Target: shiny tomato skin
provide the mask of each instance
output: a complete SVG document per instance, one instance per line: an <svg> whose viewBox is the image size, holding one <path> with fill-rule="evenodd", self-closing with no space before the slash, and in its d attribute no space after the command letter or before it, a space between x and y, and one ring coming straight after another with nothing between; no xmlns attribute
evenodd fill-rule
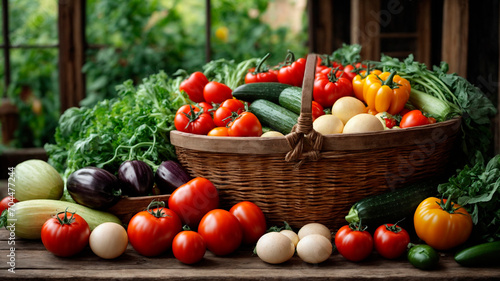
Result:
<svg viewBox="0 0 500 281"><path fill-rule="evenodd" d="M197 104L198 108L200 108L206 113L210 113L210 115L213 115L213 105L209 103L205 102L201 102Z"/></svg>
<svg viewBox="0 0 500 281"><path fill-rule="evenodd" d="M345 225L339 229L335 236L335 245L340 254L347 260L356 262L361 261L365 259L372 253L373 249L373 239L370 233L366 231L352 230L349 225Z"/></svg>
<svg viewBox="0 0 500 281"><path fill-rule="evenodd" d="M61 224L55 217L48 220L43 224L41 231L41 240L46 249L57 256L64 257L70 257L82 251L89 243L90 232L90 228L87 222L82 217L77 214L73 214L66 212L58 214L59 219L64 219L65 215L69 219L73 215L73 221L69 224Z"/></svg>
<svg viewBox="0 0 500 281"><path fill-rule="evenodd" d="M228 128L226 127L216 127L210 131L207 135L210 136L224 137L229 136L228 132Z"/></svg>
<svg viewBox="0 0 500 281"><path fill-rule="evenodd" d="M147 211L142 211L134 215L129 222L127 230L129 241L135 251L144 256L150 257L159 255L170 249L171 249L173 240L176 234L182 231L182 223L178 215L170 209L165 208L156 208L151 210L153 212L157 212L161 209L162 215L161 217L157 217L149 212Z"/></svg>
<svg viewBox="0 0 500 281"><path fill-rule="evenodd" d="M215 125L211 115L205 112L201 113L199 108L195 106L191 105L183 105L178 109L174 118L174 126L178 131L196 134L206 135L209 131L215 127Z"/></svg>
<svg viewBox="0 0 500 281"><path fill-rule="evenodd" d="M326 107L330 107L340 98L346 96L353 96L354 94L352 86L352 82L343 77L332 79L333 74L329 72L321 72L316 74L314 81L313 96L314 101L318 102L321 106Z"/></svg>
<svg viewBox="0 0 500 281"><path fill-rule="evenodd" d="M242 113L245 109L245 104L241 101L240 100L231 98L226 100L222 103L221 103L220 107L225 107L232 111L230 112L235 112L238 114Z"/></svg>
<svg viewBox="0 0 500 281"><path fill-rule="evenodd" d="M244 112L238 116L233 122L229 123L229 131L228 129L229 136L248 137L258 137L262 135L262 126L259 120L253 113L249 112Z"/></svg>
<svg viewBox="0 0 500 281"><path fill-rule="evenodd" d="M379 226L375 231L373 237L375 249L378 253L385 258L390 259L394 259L399 257L405 253L410 242L410 237L407 231L399 226L395 227L393 223ZM390 230L394 228L394 231Z"/></svg>
<svg viewBox="0 0 500 281"><path fill-rule="evenodd" d="M243 232L237 218L228 211L221 209L214 209L206 214L201 220L198 228L198 232L203 238L206 244L208 250L217 255L221 256L233 253L241 244L243 236Z"/></svg>
<svg viewBox="0 0 500 281"><path fill-rule="evenodd" d="M243 233L243 244L251 244L256 243L261 236L267 232L267 226L265 216L261 209L257 205L252 202L248 201L243 201L234 205L229 211L232 214L237 218L240 223Z"/></svg>
<svg viewBox="0 0 500 281"><path fill-rule="evenodd" d="M211 81L205 85L203 92L203 95L206 102L219 104L223 102L228 99L232 99L232 89L230 88L226 85L222 83L215 81Z"/></svg>
<svg viewBox="0 0 500 281"><path fill-rule="evenodd" d="M232 111L228 108L220 106L214 113L213 120L215 125L218 127L224 127L230 122L231 122Z"/></svg>
<svg viewBox="0 0 500 281"><path fill-rule="evenodd" d="M206 246L202 236L199 233L189 230L178 232L174 239L172 245L172 251L176 259L186 264L193 264L199 262L204 256L206 252Z"/></svg>
<svg viewBox="0 0 500 281"><path fill-rule="evenodd" d="M312 115L313 121L320 116L324 115L325 114L323 106L322 106L317 102L316 101L312 101Z"/></svg>
<svg viewBox="0 0 500 281"><path fill-rule="evenodd" d="M278 81L281 83L299 87L301 87L303 82L306 62L306 59L300 58L295 61L290 64L291 65L284 66L278 70Z"/></svg>
<svg viewBox="0 0 500 281"><path fill-rule="evenodd" d="M400 128L406 128L418 126L425 125L429 124L429 119L425 116L424 116L420 110L411 110L402 116L402 118L400 122Z"/></svg>
<svg viewBox="0 0 500 281"><path fill-rule="evenodd" d="M179 215L183 223L188 225L192 229L196 229L200 221L206 213L219 207L219 196L218 191L211 181L205 178L197 177L178 187L170 196L168 202L168 207Z"/></svg>
<svg viewBox="0 0 500 281"><path fill-rule="evenodd" d="M278 79L277 72L269 70L264 72L254 73L254 70L250 69L248 73L246 74L245 78L245 82L246 84L251 83L272 82L278 82Z"/></svg>
<svg viewBox="0 0 500 281"><path fill-rule="evenodd" d="M209 82L206 76L201 72L194 72L185 80L181 82L179 89L182 91L186 92L191 100L196 103L205 101L204 100L203 93L204 86Z"/></svg>
<svg viewBox="0 0 500 281"><path fill-rule="evenodd" d="M20 201L17 200L17 199L11 196L5 196L0 202L0 214L5 210L12 206L14 204Z"/></svg>

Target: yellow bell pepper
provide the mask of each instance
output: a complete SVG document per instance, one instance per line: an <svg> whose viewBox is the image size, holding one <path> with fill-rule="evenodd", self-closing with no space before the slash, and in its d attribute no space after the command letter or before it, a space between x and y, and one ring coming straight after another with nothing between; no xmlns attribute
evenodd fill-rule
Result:
<svg viewBox="0 0 500 281"><path fill-rule="evenodd" d="M410 96L411 86L408 80L397 75L395 71L391 72L384 72L377 76L371 74L366 77L365 85L363 95L368 108L373 111L380 112L387 112L390 114L394 115L400 112L404 107Z"/></svg>
<svg viewBox="0 0 500 281"><path fill-rule="evenodd" d="M382 73L380 70L373 70L368 73L368 70L363 70L365 71L362 71L353 78L352 83L354 93L356 97L362 101L364 101L363 92L366 77L370 74L373 74L378 75Z"/></svg>

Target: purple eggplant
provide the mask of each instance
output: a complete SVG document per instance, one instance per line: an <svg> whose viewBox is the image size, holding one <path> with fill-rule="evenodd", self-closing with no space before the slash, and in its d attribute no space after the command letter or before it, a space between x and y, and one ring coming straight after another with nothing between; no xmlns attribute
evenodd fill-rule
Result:
<svg viewBox="0 0 500 281"><path fill-rule="evenodd" d="M170 160L161 163L157 170L155 174L155 181L157 186L162 194L168 194L172 193L175 189L191 180L191 178L184 168L177 162Z"/></svg>
<svg viewBox="0 0 500 281"><path fill-rule="evenodd" d="M142 161L138 160L132 160L130 161L126 161L121 164L118 170L118 179L120 182L123 193L129 196L145 196L149 194L152 190L154 182L154 175L153 171L149 165Z"/></svg>
<svg viewBox="0 0 500 281"><path fill-rule="evenodd" d="M67 181L67 189L72 198L79 204L95 209L104 210L114 205L121 197L121 192L118 180L113 174L103 169L95 167L85 167L73 172L69 177Z"/></svg>

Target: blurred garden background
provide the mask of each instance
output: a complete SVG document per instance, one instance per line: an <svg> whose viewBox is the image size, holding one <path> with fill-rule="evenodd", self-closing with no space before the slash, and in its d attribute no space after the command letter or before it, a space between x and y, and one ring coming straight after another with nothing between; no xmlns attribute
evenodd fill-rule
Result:
<svg viewBox="0 0 500 281"><path fill-rule="evenodd" d="M205 54L206 36L206 1L196 0L86 0L85 5L85 36L86 48L83 69L85 76L85 97L79 104L83 106L91 106L100 100L116 95L115 86L131 78L138 84L145 77L163 70L169 75L173 75L180 68L189 72L197 70L209 59L226 59L238 61L271 53L270 62L277 63L283 60L289 48L299 55L305 55L307 51L307 27L306 0L260 0L250 1L212 0L210 17L210 58ZM2 10L2 22L8 17L8 42L4 42L5 33L0 39L0 45L9 47L10 77L6 83L5 50L0 59L0 89L3 104L8 100L17 107L19 117L13 140L0 145L0 150L7 148L41 147L52 139L61 112L60 108L58 10L58 0L3 0L9 10Z"/></svg>

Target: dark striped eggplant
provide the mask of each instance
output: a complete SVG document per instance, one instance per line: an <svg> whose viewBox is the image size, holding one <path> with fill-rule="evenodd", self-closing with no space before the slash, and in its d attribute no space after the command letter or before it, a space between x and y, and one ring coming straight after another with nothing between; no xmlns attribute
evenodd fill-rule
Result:
<svg viewBox="0 0 500 281"><path fill-rule="evenodd" d="M121 191L117 177L111 173L103 169L95 167L85 167L74 172L68 177L67 184L67 190L75 202L94 209L104 210L114 205L121 197Z"/></svg>
<svg viewBox="0 0 500 281"><path fill-rule="evenodd" d="M152 190L154 182L154 175L153 171L149 165L142 161L138 160L133 160L129 161L126 161L121 164L118 170L118 180L120 181L123 194L133 197L134 196L145 196L149 194Z"/></svg>
<svg viewBox="0 0 500 281"><path fill-rule="evenodd" d="M162 194L169 194L171 193L180 186L186 183L192 179L183 167L177 162L172 160L168 160L161 163L157 170L155 174L155 181L157 186Z"/></svg>

